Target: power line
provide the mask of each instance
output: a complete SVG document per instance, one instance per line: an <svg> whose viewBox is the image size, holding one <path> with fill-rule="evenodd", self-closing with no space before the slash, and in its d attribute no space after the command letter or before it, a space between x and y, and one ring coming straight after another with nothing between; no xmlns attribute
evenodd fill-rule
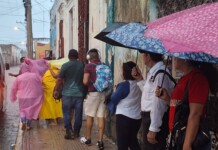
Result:
<svg viewBox="0 0 218 150"><path fill-rule="evenodd" d="M22 8L24 7L22 6L15 8L9 11L8 9L8 12L3 12L1 15L0 13L1 16L6 15L8 15L12 13L13 12L17 11Z"/></svg>
<svg viewBox="0 0 218 150"><path fill-rule="evenodd" d="M36 21L44 23L50 23L50 22L42 20L37 19L33 19L33 21Z"/></svg>
<svg viewBox="0 0 218 150"><path fill-rule="evenodd" d="M40 3L36 0L34 1L42 8L47 11L51 11L50 10L46 8Z"/></svg>

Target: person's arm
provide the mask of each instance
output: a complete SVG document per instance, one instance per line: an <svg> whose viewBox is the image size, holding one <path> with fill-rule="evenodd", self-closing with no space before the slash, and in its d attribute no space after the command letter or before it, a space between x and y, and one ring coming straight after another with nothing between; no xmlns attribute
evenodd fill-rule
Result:
<svg viewBox="0 0 218 150"><path fill-rule="evenodd" d="M83 82L84 85L88 86L90 74L88 73L84 73Z"/></svg>
<svg viewBox="0 0 218 150"><path fill-rule="evenodd" d="M163 121L162 120L165 113L167 111L168 103L155 95L155 93L154 92L152 98L151 96L152 102L151 110L150 114L151 122L149 129L149 131L147 135L148 142L155 144L157 142L156 139L156 135L160 130L160 128L163 123ZM160 85L161 85L163 78L163 74L158 74L155 79L153 85L152 85L154 89ZM165 91L168 93L170 92L168 91L170 88L168 87L172 86L170 84L171 82L169 78L164 78L163 87L163 88L167 89L169 89Z"/></svg>
<svg viewBox="0 0 218 150"><path fill-rule="evenodd" d="M130 89L130 85L129 81L124 81L126 82L123 82L117 85L117 88L115 92L113 92L113 94L111 96L111 102L116 106L120 101L121 100L128 96Z"/></svg>
<svg viewBox="0 0 218 150"><path fill-rule="evenodd" d="M119 102L127 96L128 96L130 89L130 85L128 81L124 81L126 82L123 82L117 85L117 87L116 91L112 93L110 102L107 105L108 108L111 116L115 114L116 110L116 107Z"/></svg>
<svg viewBox="0 0 218 150"><path fill-rule="evenodd" d="M60 92L61 86L62 86L64 81L62 80L64 79L58 78L57 77L56 84L54 91L53 92L55 93L53 93L55 97L58 97Z"/></svg>
<svg viewBox="0 0 218 150"><path fill-rule="evenodd" d="M19 70L19 73L15 74L11 73L8 73L9 76L17 77L18 76L21 74Z"/></svg>
<svg viewBox="0 0 218 150"><path fill-rule="evenodd" d="M191 147L194 140L197 134L199 127L201 116L203 111L204 105L199 103L189 103L190 112L188 117L188 121L186 131L185 139L183 147L183 150L189 150L193 149Z"/></svg>
<svg viewBox="0 0 218 150"><path fill-rule="evenodd" d="M133 66L131 73L132 76L137 82L138 80L137 84L141 91L143 91L144 83L145 85L145 80L143 80L143 77L141 72L139 68L138 67L138 66L134 67Z"/></svg>
<svg viewBox="0 0 218 150"><path fill-rule="evenodd" d="M155 91L155 95L161 99L165 101L169 104L170 102L171 97L170 96L165 88L162 88L158 86Z"/></svg>
<svg viewBox="0 0 218 150"><path fill-rule="evenodd" d="M152 107L150 114L151 122L149 129L149 131L147 135L147 138L148 142L152 143L153 144L157 143L158 141L156 140L156 136L157 134L160 130L160 128L163 122L162 123L162 119L166 111L167 107L167 103L161 99L155 96L154 96L153 100Z"/></svg>
<svg viewBox="0 0 218 150"><path fill-rule="evenodd" d="M51 74L53 77L53 78L57 79L58 78L58 74L56 74L49 66L49 70Z"/></svg>
<svg viewBox="0 0 218 150"><path fill-rule="evenodd" d="M17 78L16 78L12 86L10 94L10 98L11 102L15 102L17 98L18 85L18 81Z"/></svg>
<svg viewBox="0 0 218 150"><path fill-rule="evenodd" d="M65 64L63 64L58 75L56 79L56 83L54 91L54 95L57 96L55 95L59 95L59 92L64 83L65 68Z"/></svg>

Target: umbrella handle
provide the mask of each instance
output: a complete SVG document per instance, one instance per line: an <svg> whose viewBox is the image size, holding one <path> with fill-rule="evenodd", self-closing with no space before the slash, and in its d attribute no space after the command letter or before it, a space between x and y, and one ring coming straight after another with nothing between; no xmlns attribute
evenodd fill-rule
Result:
<svg viewBox="0 0 218 150"><path fill-rule="evenodd" d="M136 63L137 65L138 57L138 49L137 51L136 59Z"/></svg>
<svg viewBox="0 0 218 150"><path fill-rule="evenodd" d="M169 56L167 56L167 62L166 62L163 76L162 81L160 87L161 88L162 88L164 80L164 78L166 74L167 64L168 66L169 60Z"/></svg>

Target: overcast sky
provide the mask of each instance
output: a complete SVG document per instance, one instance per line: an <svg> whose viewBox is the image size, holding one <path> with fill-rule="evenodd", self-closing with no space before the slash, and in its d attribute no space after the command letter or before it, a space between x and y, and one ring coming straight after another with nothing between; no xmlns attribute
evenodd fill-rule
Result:
<svg viewBox="0 0 218 150"><path fill-rule="evenodd" d="M23 0L0 0L0 44L15 44L21 48L25 48L25 45L20 44L26 41L26 37L25 18L25 11L23 3ZM50 17L49 12L54 2L54 0L31 0L32 4L32 19L33 37L35 38L39 38L44 37L48 38L50 37L49 33L50 25Z"/></svg>

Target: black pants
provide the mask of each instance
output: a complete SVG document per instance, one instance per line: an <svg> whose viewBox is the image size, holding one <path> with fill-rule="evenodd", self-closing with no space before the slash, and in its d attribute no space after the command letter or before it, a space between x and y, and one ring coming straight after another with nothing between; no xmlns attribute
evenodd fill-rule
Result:
<svg viewBox="0 0 218 150"><path fill-rule="evenodd" d="M156 140L159 142L156 144L152 144L147 141L147 134L148 134L151 121L150 117L150 113L148 112L142 112L142 134L143 142L142 149L145 150L166 150L166 139L169 133L168 122L169 119L168 115L170 114L166 113L165 113L163 118L162 120L162 122L163 120L162 125L160 129L160 132L157 133Z"/></svg>
<svg viewBox="0 0 218 150"><path fill-rule="evenodd" d="M137 137L137 134L140 128L141 123L141 119L138 120L132 119L123 115L116 115L116 126L117 142L118 150L128 150L129 147L130 149L131 150L140 150L140 148Z"/></svg>

